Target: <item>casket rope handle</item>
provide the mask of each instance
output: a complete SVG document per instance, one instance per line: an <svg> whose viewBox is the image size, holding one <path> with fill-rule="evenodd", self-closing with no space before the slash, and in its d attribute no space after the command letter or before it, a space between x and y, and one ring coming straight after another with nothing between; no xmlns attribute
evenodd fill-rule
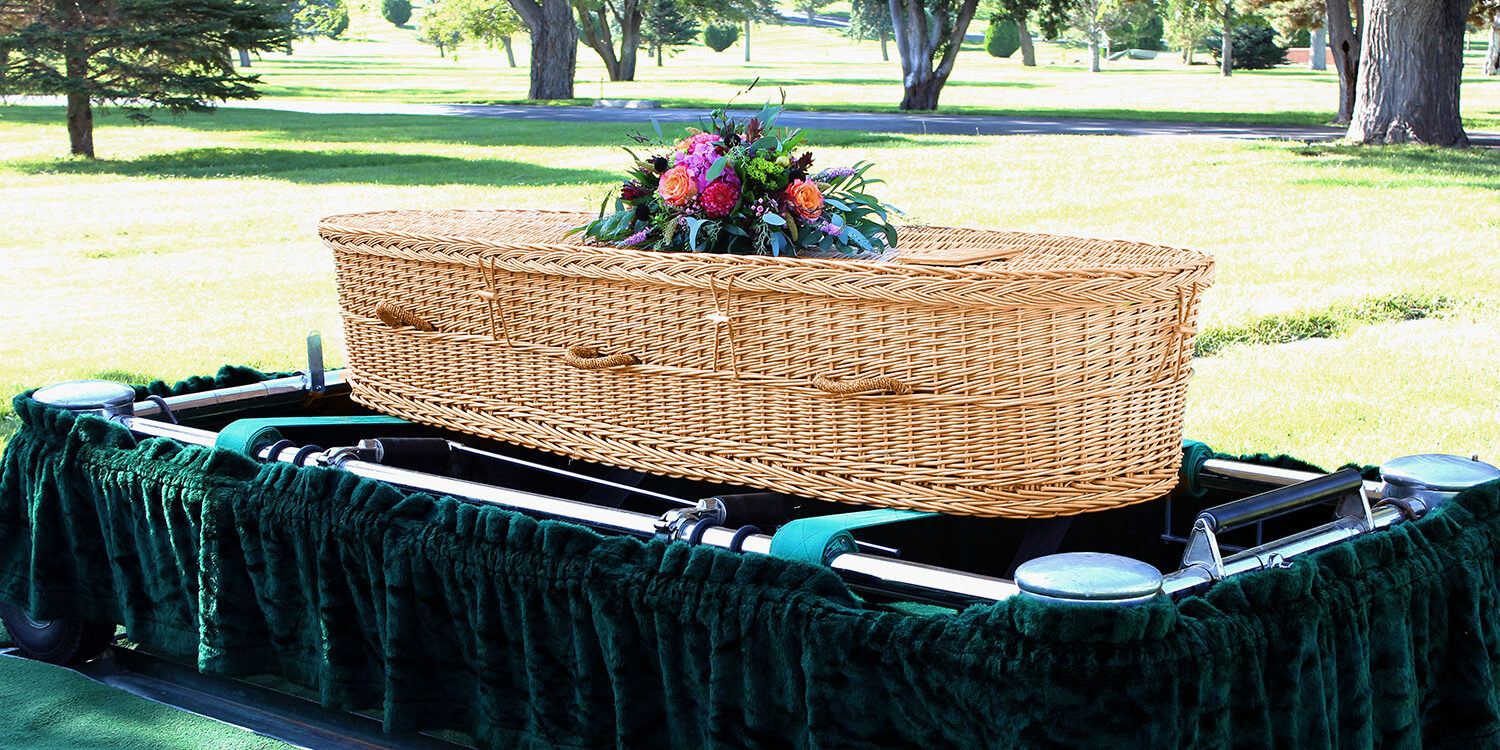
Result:
<svg viewBox="0 0 1500 750"><path fill-rule="evenodd" d="M595 371L641 364L641 360L633 354L621 353L605 355L594 346L578 345L567 349L564 354L564 360L567 364L582 370Z"/></svg>
<svg viewBox="0 0 1500 750"><path fill-rule="evenodd" d="M415 313L391 301L382 301L377 304L374 311L377 318L391 327L410 326L425 332L432 332L436 330L433 324Z"/></svg>
<svg viewBox="0 0 1500 750"><path fill-rule="evenodd" d="M885 376L842 380L820 375L811 380L813 386L827 393L838 395L872 394L887 393L895 395L906 395L912 392L911 387L895 377Z"/></svg>

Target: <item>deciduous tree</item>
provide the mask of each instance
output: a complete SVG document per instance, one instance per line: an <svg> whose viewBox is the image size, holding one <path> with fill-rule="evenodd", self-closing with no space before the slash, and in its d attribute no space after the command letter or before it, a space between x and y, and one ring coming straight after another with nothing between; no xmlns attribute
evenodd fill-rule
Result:
<svg viewBox="0 0 1500 750"><path fill-rule="evenodd" d="M1500 0L1476 0L1471 13L1471 23L1481 28L1488 28L1490 35L1487 52L1483 66L1483 74L1489 76L1500 74Z"/></svg>
<svg viewBox="0 0 1500 750"><path fill-rule="evenodd" d="M258 77L236 74L230 55L233 49L260 51L282 48L289 42L283 7L247 0L6 0L0 24L0 47L7 50L0 73L7 86L19 93L66 96L70 153L92 158L95 154L93 139L93 103L124 103L136 117L145 117L146 110L158 106L175 112L212 110L215 101L256 98Z"/></svg>
<svg viewBox="0 0 1500 750"><path fill-rule="evenodd" d="M290 0L291 22L291 31L296 37L310 39L321 37L332 39L343 35L349 28L349 15L347 5L344 0Z"/></svg>
<svg viewBox="0 0 1500 750"><path fill-rule="evenodd" d="M572 99L575 78L578 29L573 18L573 7L570 0L509 0L511 6L529 31L532 43L529 99Z"/></svg>
<svg viewBox="0 0 1500 750"><path fill-rule="evenodd" d="M634 81L643 17L640 0L573 0L578 17L578 26L581 40L598 54L604 63L610 81Z"/></svg>
<svg viewBox="0 0 1500 750"><path fill-rule="evenodd" d="M942 88L950 76L965 35L980 0L888 0L896 43L902 67L904 94L900 107L902 111L936 109Z"/></svg>
<svg viewBox="0 0 1500 750"><path fill-rule="evenodd" d="M882 61L889 61L888 44L892 31L892 19L888 0L852 0L850 26L845 30L845 34L857 40L870 39L878 39L881 47Z"/></svg>
<svg viewBox="0 0 1500 750"><path fill-rule="evenodd" d="M1090 72L1100 72L1100 50L1107 34L1122 18L1122 6L1119 0L1076 0L1070 19L1072 27L1083 33L1087 41L1090 58Z"/></svg>
<svg viewBox="0 0 1500 750"><path fill-rule="evenodd" d="M1461 122L1459 108L1464 34L1473 0L1368 0L1364 25L1364 40L1353 115L1347 137L1354 141L1374 144L1411 142L1450 147L1468 146L1468 139Z"/></svg>
<svg viewBox="0 0 1500 750"><path fill-rule="evenodd" d="M1184 63L1189 64L1193 63L1193 53L1204 39L1216 26L1216 2L1212 0L1165 0L1163 7L1165 38L1171 46L1182 50Z"/></svg>

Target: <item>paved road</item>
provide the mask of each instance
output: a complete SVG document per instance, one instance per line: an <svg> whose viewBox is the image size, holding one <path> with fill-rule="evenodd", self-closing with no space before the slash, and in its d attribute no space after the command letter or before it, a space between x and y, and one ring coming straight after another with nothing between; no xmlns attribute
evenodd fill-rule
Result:
<svg viewBox="0 0 1500 750"><path fill-rule="evenodd" d="M823 112L786 111L778 124L794 127L900 133L967 135L1090 135L1203 137L1227 139L1319 141L1337 140L1344 135L1344 128L1315 126L1261 125L1096 119L923 114ZM262 100L225 104L229 106L264 108L322 114L402 114L502 118L591 123L648 123L654 117L661 123L695 122L707 112L694 109L636 109L601 107L456 104L421 104ZM1469 132L1472 145L1500 148L1500 132Z"/></svg>

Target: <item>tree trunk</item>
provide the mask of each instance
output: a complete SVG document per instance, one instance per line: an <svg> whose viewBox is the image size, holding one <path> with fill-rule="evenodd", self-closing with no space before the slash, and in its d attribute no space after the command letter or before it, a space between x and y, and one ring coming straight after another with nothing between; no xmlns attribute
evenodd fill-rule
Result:
<svg viewBox="0 0 1500 750"><path fill-rule="evenodd" d="M1489 44L1483 68L1483 74L1489 76L1500 74L1500 11L1497 12L1491 24Z"/></svg>
<svg viewBox="0 0 1500 750"><path fill-rule="evenodd" d="M1326 71L1327 67L1326 63L1327 53L1326 49L1327 31L1324 27L1312 31L1309 53L1309 69L1315 71Z"/></svg>
<svg viewBox="0 0 1500 750"><path fill-rule="evenodd" d="M569 0L510 0L512 6L530 31L532 42L529 99L573 99L578 34Z"/></svg>
<svg viewBox="0 0 1500 750"><path fill-rule="evenodd" d="M91 158L95 158L93 139L93 117L90 99L86 92L75 90L67 93L67 111L66 116L70 142L70 154ZM77 81L86 79L88 66L87 58L77 53L65 56L65 71L68 78Z"/></svg>
<svg viewBox="0 0 1500 750"><path fill-rule="evenodd" d="M501 43L507 59L509 68L516 68L517 65L513 50L512 37L508 35L500 37Z"/></svg>
<svg viewBox="0 0 1500 750"><path fill-rule="evenodd" d="M248 68L252 66L251 58L247 49L239 49L238 52L239 66L242 68Z"/></svg>
<svg viewBox="0 0 1500 750"><path fill-rule="evenodd" d="M1088 43L1088 48L1090 56L1090 72L1094 73L1101 72L1100 61L1100 51L1099 42L1097 36L1091 36Z"/></svg>
<svg viewBox="0 0 1500 750"><path fill-rule="evenodd" d="M950 75L964 37L978 4L978 0L966 0L958 7L958 16L949 25L946 14L933 14L933 21L941 28L949 30L945 38L939 40L937 30L930 30L927 11L922 0L888 0L892 18L894 36L902 67L904 94L900 110L936 110L940 92ZM943 56L933 65L939 42L942 42Z"/></svg>
<svg viewBox="0 0 1500 750"><path fill-rule="evenodd" d="M90 99L86 93L70 92L67 97L67 122L71 147L70 154L84 156L91 159L95 157L93 141L93 117Z"/></svg>
<svg viewBox="0 0 1500 750"><path fill-rule="evenodd" d="M1023 67L1035 67L1036 63L1034 46L1027 23L1027 19L1024 15L1016 20L1017 24L1020 43L1020 48L1022 55L1022 63Z"/></svg>
<svg viewBox="0 0 1500 750"><path fill-rule="evenodd" d="M1232 53L1233 49L1232 38L1233 6L1232 0L1225 1L1222 17L1223 25L1221 40L1221 74L1226 77L1232 76Z"/></svg>
<svg viewBox="0 0 1500 750"><path fill-rule="evenodd" d="M1364 60L1359 73L1354 111L1347 136L1350 140L1373 144L1412 142L1449 147L1466 147L1469 141L1462 127L1459 109L1464 31L1472 0L1369 0L1368 16L1364 21Z"/></svg>
<svg viewBox="0 0 1500 750"><path fill-rule="evenodd" d="M881 48L882 61L889 62L888 43L888 34L886 31L882 30L879 35L880 46ZM1494 46L1492 42L1492 50Z"/></svg>
<svg viewBox="0 0 1500 750"><path fill-rule="evenodd" d="M1336 69L1339 79L1340 93L1339 104L1335 124L1349 124L1353 112L1360 59L1360 25L1351 16L1349 0L1326 0L1327 17L1326 21Z"/></svg>
<svg viewBox="0 0 1500 750"><path fill-rule="evenodd" d="M748 15L744 22L743 44L744 60L747 63L751 61L751 48L750 41L751 23Z"/></svg>
<svg viewBox="0 0 1500 750"><path fill-rule="evenodd" d="M663 67L663 48L659 43L655 48L655 56L658 67Z"/></svg>
<svg viewBox="0 0 1500 750"><path fill-rule="evenodd" d="M642 17L636 0L621 0L618 10L611 2L605 2L592 9L577 7L583 42L598 53L605 65L610 81L633 81L640 42L640 28ZM617 51L612 31L617 28L621 34Z"/></svg>
<svg viewBox="0 0 1500 750"><path fill-rule="evenodd" d="M930 77L923 81L913 82L908 78L903 99L900 105L901 111L929 111L937 109L940 92L946 80Z"/></svg>
<svg viewBox="0 0 1500 750"><path fill-rule="evenodd" d="M810 28L814 26L815 16L815 6L810 2L807 8L807 23Z"/></svg>

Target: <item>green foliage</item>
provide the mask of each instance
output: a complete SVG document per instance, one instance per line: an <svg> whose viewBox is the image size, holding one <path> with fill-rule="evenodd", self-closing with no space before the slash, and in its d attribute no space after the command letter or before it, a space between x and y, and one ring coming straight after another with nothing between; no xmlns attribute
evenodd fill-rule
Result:
<svg viewBox="0 0 1500 750"><path fill-rule="evenodd" d="M872 164L858 161L851 167L809 172L814 155L806 149L804 131L774 128L783 107L768 104L759 114L741 123L720 107L681 140L666 139L656 125L657 139L635 136L637 143L658 150L642 158L627 147L633 162L611 212L607 198L598 219L577 230L596 242L653 250L791 256L807 255L842 256L879 253L896 246L896 230L888 217L896 210L869 195L869 188L884 181L865 177Z"/></svg>
<svg viewBox="0 0 1500 750"><path fill-rule="evenodd" d="M1235 69L1250 70L1269 69L1287 62L1286 49L1275 42L1276 31L1268 26L1236 26L1232 32L1231 66ZM1220 60L1222 35L1216 34L1209 38L1210 51L1215 60Z"/></svg>
<svg viewBox="0 0 1500 750"><path fill-rule="evenodd" d="M438 0L427 5L419 22L418 41L438 47L441 51L450 49L455 50L465 41L479 42L491 47L504 43L506 38L521 31L525 27L506 0Z"/></svg>
<svg viewBox="0 0 1500 750"><path fill-rule="evenodd" d="M691 45L698 37L700 29L698 22L686 14L683 8L677 0L645 0L642 7L643 19L641 29L641 41L649 47L655 49L660 63L660 56L666 52Z"/></svg>
<svg viewBox="0 0 1500 750"><path fill-rule="evenodd" d="M384 0L382 6L382 15L385 20L398 27L405 26L412 16L412 8L410 0Z"/></svg>
<svg viewBox="0 0 1500 750"><path fill-rule="evenodd" d="M1020 48L1019 26L1015 21L998 17L992 17L986 31L985 38L985 49L992 57L1007 58Z"/></svg>
<svg viewBox="0 0 1500 750"><path fill-rule="evenodd" d="M464 38L461 18L455 13L447 11L448 2L430 2L423 11L418 24L417 41L437 47L441 56L446 56L449 51L456 53Z"/></svg>
<svg viewBox="0 0 1500 750"><path fill-rule="evenodd" d="M1314 338L1333 338L1346 333L1358 325L1439 317L1458 307L1458 301L1444 295L1426 295L1405 293L1379 297L1370 297L1320 310L1304 310L1261 317L1244 323L1210 327L1195 338L1195 352L1196 356L1210 356L1231 344L1281 344Z"/></svg>
<svg viewBox="0 0 1500 750"><path fill-rule="evenodd" d="M0 77L9 91L25 94L56 95L82 94L93 102L120 102L135 118L144 119L148 108L164 107L174 112L211 110L215 101L256 98L258 77L237 74L231 60L231 50L268 51L286 46L285 6L278 2L243 0L102 0L86 3L63 2L9 3L0 0Z"/></svg>
<svg viewBox="0 0 1500 750"><path fill-rule="evenodd" d="M1210 0L1163 0L1160 7L1163 20L1163 35L1170 48L1184 50L1194 50L1199 48L1203 41L1216 27L1218 23L1214 2Z"/></svg>
<svg viewBox="0 0 1500 750"><path fill-rule="evenodd" d="M739 40L740 32L738 25L730 25L710 24L704 29L703 40L705 45L716 52L723 52Z"/></svg>
<svg viewBox="0 0 1500 750"><path fill-rule="evenodd" d="M340 37L348 30L349 24L348 8L344 0L290 0L292 33L300 38L312 38L323 37L331 39Z"/></svg>
<svg viewBox="0 0 1500 750"><path fill-rule="evenodd" d="M882 38L892 33L892 21L887 0L851 0L851 13L849 26L845 30L845 35L858 40L877 38Z"/></svg>
<svg viewBox="0 0 1500 750"><path fill-rule="evenodd" d="M1139 49L1156 51L1163 49L1162 43L1165 35L1164 20L1156 3L1148 1L1123 4L1121 16L1110 35L1113 48Z"/></svg>

